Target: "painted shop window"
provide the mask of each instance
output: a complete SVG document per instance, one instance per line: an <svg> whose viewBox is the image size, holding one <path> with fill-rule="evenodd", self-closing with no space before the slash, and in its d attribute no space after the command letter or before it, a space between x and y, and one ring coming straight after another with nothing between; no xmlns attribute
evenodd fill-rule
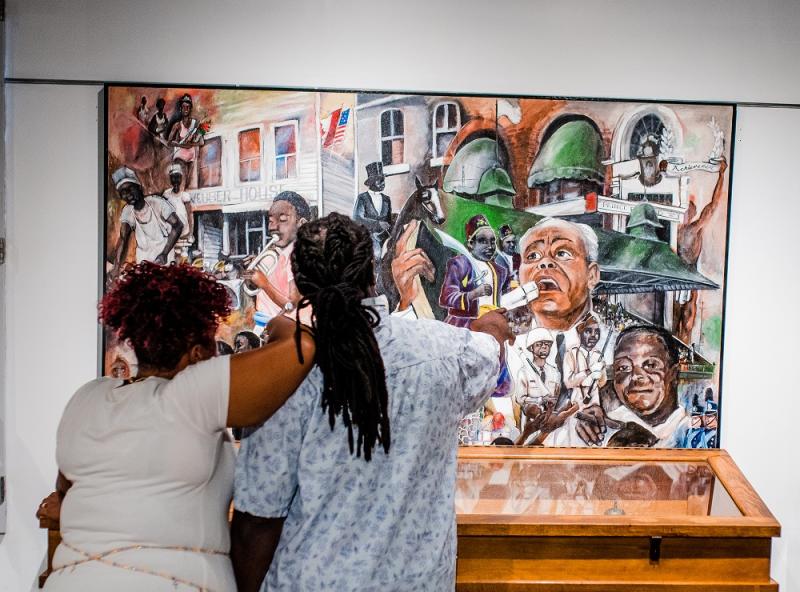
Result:
<svg viewBox="0 0 800 592"><path fill-rule="evenodd" d="M384 166L394 165L403 163L404 159L404 129L403 114L401 110L397 109L391 109L381 113L380 120L381 159Z"/></svg>
<svg viewBox="0 0 800 592"><path fill-rule="evenodd" d="M205 144L199 148L198 188L215 187L222 185L221 162L221 137L217 136L212 138L205 139Z"/></svg>
<svg viewBox="0 0 800 592"><path fill-rule="evenodd" d="M631 140L629 146L629 159L636 159L640 149L648 137L654 137L657 142L660 142L665 128L664 123L658 115L651 113L640 118L635 125L631 134Z"/></svg>
<svg viewBox="0 0 800 592"><path fill-rule="evenodd" d="M542 196L542 203L550 203L583 197L587 192L596 191L596 185L569 179L555 179L545 186Z"/></svg>
<svg viewBox="0 0 800 592"><path fill-rule="evenodd" d="M242 182L248 182L259 181L261 178L261 136L259 128L254 128L241 131L238 135L239 151L239 180Z"/></svg>
<svg viewBox="0 0 800 592"><path fill-rule="evenodd" d="M229 219L230 237L230 242L233 255L244 255L257 254L262 248L268 233L268 222L266 214L262 211L256 211L238 214L231 214Z"/></svg>
<svg viewBox="0 0 800 592"><path fill-rule="evenodd" d="M281 180L297 177L297 137L298 123L295 121L287 124L280 125L276 125L274 129L275 153L275 180Z"/></svg>
<svg viewBox="0 0 800 592"><path fill-rule="evenodd" d="M454 102L446 102L437 104L434 112L433 123L433 135L432 158L438 158L444 156L448 146L455 136L460 126L460 113L458 105Z"/></svg>

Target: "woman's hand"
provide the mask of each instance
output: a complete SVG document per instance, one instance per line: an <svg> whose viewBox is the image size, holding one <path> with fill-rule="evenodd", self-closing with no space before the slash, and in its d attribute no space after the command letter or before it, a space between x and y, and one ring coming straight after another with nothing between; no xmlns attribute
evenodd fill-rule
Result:
<svg viewBox="0 0 800 592"><path fill-rule="evenodd" d="M55 522L59 522L60 520L61 496L55 491L54 491L42 500L36 512L36 516L40 521L45 520L49 520Z"/></svg>

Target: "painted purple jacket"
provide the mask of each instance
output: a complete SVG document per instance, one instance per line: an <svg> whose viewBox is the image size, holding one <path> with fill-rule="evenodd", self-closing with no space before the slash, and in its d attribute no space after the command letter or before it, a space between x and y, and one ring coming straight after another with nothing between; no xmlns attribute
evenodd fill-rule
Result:
<svg viewBox="0 0 800 592"><path fill-rule="evenodd" d="M470 259L465 255L459 255L448 260L446 272L440 294L439 301L440 306L447 308L448 314L444 321L455 326L469 327L471 321L478 317L478 299L472 300L467 299L467 293L478 286L477 278ZM495 260L489 260L488 265L493 278L484 278L483 283L491 281L493 290L492 301L493 305L499 307L499 297L509 289L509 273L507 268L498 264Z"/></svg>

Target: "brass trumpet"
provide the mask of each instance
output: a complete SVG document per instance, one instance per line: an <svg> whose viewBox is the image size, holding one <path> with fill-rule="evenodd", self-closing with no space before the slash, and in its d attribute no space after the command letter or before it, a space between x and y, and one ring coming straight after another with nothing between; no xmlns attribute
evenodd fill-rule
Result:
<svg viewBox="0 0 800 592"><path fill-rule="evenodd" d="M278 263L279 255L275 245L279 239L279 235L275 233L270 235L270 239L267 241L262 249L248 265L246 271L257 269L268 277ZM255 297L261 290L250 281L243 282L243 289L248 296Z"/></svg>

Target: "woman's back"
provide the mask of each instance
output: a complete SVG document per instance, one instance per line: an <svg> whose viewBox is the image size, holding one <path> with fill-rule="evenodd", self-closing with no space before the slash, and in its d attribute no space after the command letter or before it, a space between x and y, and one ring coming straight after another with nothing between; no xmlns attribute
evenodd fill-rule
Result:
<svg viewBox="0 0 800 592"><path fill-rule="evenodd" d="M62 473L73 483L60 509L63 542L54 559L55 568L84 559L83 554L110 553L104 561L89 562L55 572L48 580L47 590L90 590L92 582L109 590L107 578L121 579L123 589L153 589L174 583L165 576L176 577L181 582L196 582L198 574L204 574L209 590L235 590L227 556L229 549L227 513L232 487L234 452L225 428L228 401L229 357L222 357L191 365L171 380L153 377L126 385L119 379L101 378L88 383L74 395L64 412L57 436L57 460ZM160 547L156 549L123 549L134 546Z"/></svg>

